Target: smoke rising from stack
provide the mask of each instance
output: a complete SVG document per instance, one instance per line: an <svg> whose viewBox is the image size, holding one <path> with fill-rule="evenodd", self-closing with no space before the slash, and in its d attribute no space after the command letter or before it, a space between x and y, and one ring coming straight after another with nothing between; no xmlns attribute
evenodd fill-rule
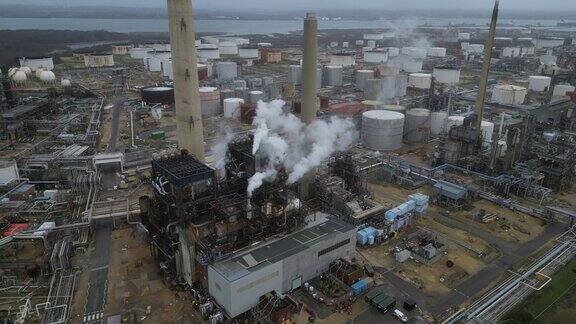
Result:
<svg viewBox="0 0 576 324"><path fill-rule="evenodd" d="M285 170L288 174L287 184L292 184L298 181L308 172L322 163L334 153L348 149L357 139L358 133L352 120L333 117L326 120L316 120L307 125L294 115L282 111L285 102L281 100L276 100L269 103L259 102L256 116L253 123L256 127L253 145L253 153L259 155L265 163L262 170L256 173L250 178L247 191L249 196L266 181L274 181L280 170Z"/></svg>
<svg viewBox="0 0 576 324"><path fill-rule="evenodd" d="M214 162L214 168L220 171L224 170L228 160L227 152L229 143L233 141L235 136L233 130L229 127L224 127L224 129L219 133L215 143L211 149L211 154L213 158Z"/></svg>

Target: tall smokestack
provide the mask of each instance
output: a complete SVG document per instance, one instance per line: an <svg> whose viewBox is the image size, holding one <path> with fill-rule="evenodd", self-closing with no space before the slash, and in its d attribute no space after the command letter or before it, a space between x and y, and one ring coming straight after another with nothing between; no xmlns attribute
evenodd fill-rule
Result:
<svg viewBox="0 0 576 324"><path fill-rule="evenodd" d="M167 0L168 8L170 37L174 83L176 118L178 145L180 149L185 149L199 160L204 162L204 149L203 128L201 115L195 43L195 37L193 15L191 0Z"/></svg>
<svg viewBox="0 0 576 324"><path fill-rule="evenodd" d="M488 38L485 45L484 56L484 61L480 80L479 89L476 100L475 106L477 118L477 123L476 128L479 134L481 134L481 126L484 109L484 106L486 95L488 75L489 74L495 35L498 15L499 0L496 0L493 11Z"/></svg>
<svg viewBox="0 0 576 324"><path fill-rule="evenodd" d="M307 13L304 23L304 41L303 64L303 70L302 74L303 80L302 85L303 89L302 102L302 119L306 124L310 124L316 118L317 108L316 100L317 94L317 25L318 25L316 17L314 13Z"/></svg>
<svg viewBox="0 0 576 324"><path fill-rule="evenodd" d="M304 43L302 81L303 92L302 97L301 115L302 119L307 125L311 123L315 120L317 111L317 44L317 20L314 13L307 13L304 22ZM300 180L299 189L301 199L308 199L310 196L310 184L314 178L314 171L312 171Z"/></svg>

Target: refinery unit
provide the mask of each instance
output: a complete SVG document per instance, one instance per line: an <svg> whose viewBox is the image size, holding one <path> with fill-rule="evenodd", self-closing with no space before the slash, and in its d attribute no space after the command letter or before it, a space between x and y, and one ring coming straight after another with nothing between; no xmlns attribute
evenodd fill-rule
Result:
<svg viewBox="0 0 576 324"><path fill-rule="evenodd" d="M237 323L344 322L345 315L359 323L382 322L397 312L414 321L457 323L500 320L527 295L522 282L542 288L548 276L576 254L573 240L576 212L574 183L576 179L576 44L573 33L524 28L497 29L498 0L489 29L457 27L371 30L341 40L318 28L318 18L311 12L304 17L299 46L256 41L249 36L195 36L190 1L169 0L170 41L112 44L107 51L77 50L64 55L15 58L14 66L3 67L0 138L0 315L15 323L44 323L126 321L172 322L176 317L183 322Z"/></svg>

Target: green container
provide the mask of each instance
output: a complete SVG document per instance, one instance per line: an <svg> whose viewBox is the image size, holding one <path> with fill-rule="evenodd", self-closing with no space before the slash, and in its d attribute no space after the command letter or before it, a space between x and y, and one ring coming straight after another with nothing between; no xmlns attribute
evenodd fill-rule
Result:
<svg viewBox="0 0 576 324"><path fill-rule="evenodd" d="M165 132L160 130L158 131L153 131L151 134L151 138L155 140L160 140L165 139Z"/></svg>

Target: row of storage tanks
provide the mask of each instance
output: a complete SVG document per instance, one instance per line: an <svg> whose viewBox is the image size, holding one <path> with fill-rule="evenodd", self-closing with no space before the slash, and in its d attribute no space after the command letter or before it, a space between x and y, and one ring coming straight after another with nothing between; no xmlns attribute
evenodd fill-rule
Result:
<svg viewBox="0 0 576 324"><path fill-rule="evenodd" d="M383 105L374 110L368 110L362 114L362 125L361 136L363 144L368 148L379 151L387 151L399 149L402 145L403 140L413 143L416 143L428 141L432 135L439 135L447 131L454 126L462 125L464 121L464 116L449 116L445 111L431 112L430 110L421 108L414 108L407 110L402 106L394 105ZM484 146L487 147L491 145L494 129L494 123L487 121L483 121L481 126Z"/></svg>
<svg viewBox="0 0 576 324"><path fill-rule="evenodd" d="M19 68L10 68L8 71L8 76L12 82L18 84L22 84L33 78L35 78L40 81L47 84L52 84L56 82L56 76L53 71L42 69L44 68L37 68L33 73L32 69L26 66L23 66ZM61 79L61 85L65 87L70 86L71 84L70 80L66 79Z"/></svg>
<svg viewBox="0 0 576 324"><path fill-rule="evenodd" d="M516 105L523 104L528 93L529 90L538 93L549 92L551 85L551 78L547 76L529 76L528 84L528 88L520 86L507 84L503 85L495 85L492 91L491 101L501 104ZM552 93L552 100L556 100L567 96L569 92L574 92L576 88L569 84L558 84L554 86Z"/></svg>
<svg viewBox="0 0 576 324"><path fill-rule="evenodd" d="M321 88L323 86L343 86L343 66L339 65L330 65L326 66L317 68L317 73L316 84L317 88ZM302 65L288 65L288 71L287 80L289 84L294 85L302 85Z"/></svg>

